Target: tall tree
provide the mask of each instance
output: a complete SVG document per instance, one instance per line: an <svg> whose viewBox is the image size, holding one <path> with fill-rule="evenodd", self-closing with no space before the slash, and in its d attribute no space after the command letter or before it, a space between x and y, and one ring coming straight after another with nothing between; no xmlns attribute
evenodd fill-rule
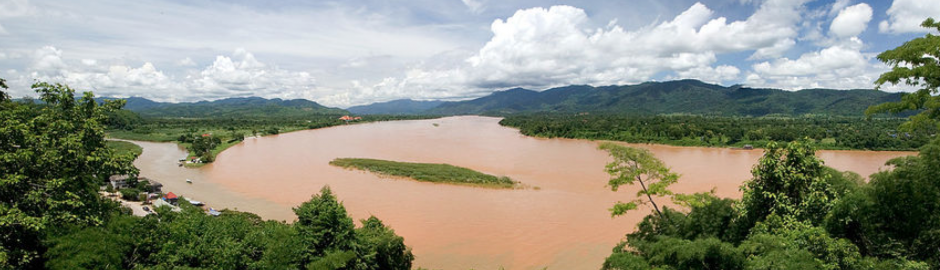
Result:
<svg viewBox="0 0 940 270"><path fill-rule="evenodd" d="M103 200L96 192L107 176L134 172L132 155L117 155L105 145L102 122L106 120L106 113L123 107L123 101L110 101L100 106L87 91L81 99L75 99L74 90L65 85L40 82L32 86L44 103L39 105L30 105L4 101L0 109L0 268L32 267L42 248L40 241L47 228L69 225L99 224L113 209L111 202Z"/></svg>
<svg viewBox="0 0 940 270"><path fill-rule="evenodd" d="M355 254L350 252L354 248L355 235L353 220L348 216L344 207L333 194L330 187L326 186L321 189L320 194L314 196L308 201L295 208L294 211L298 217L298 221L294 225L302 242L306 247L303 257L303 263L309 267L321 267L338 269L346 267L355 258Z"/></svg>
<svg viewBox="0 0 940 270"><path fill-rule="evenodd" d="M679 175L671 172L667 166L646 149L633 148L612 143L603 143L598 148L608 152L614 160L607 164L605 170L611 177L608 184L612 191L617 191L621 186L639 184L641 189L636 194L637 198L628 202L617 202L610 210L613 216L618 216L635 209L641 204L650 203L658 215L662 217L663 213L655 201L654 197L670 196L674 194L666 188L678 180ZM642 197L646 197L645 201Z"/></svg>
<svg viewBox="0 0 940 270"><path fill-rule="evenodd" d="M821 160L815 156L815 149L806 141L795 141L783 146L771 142L766 150L764 155L754 167L752 171L753 179L745 183L742 187L743 194L739 208L739 216L736 221L737 235L742 238L747 236L749 230L758 222L764 221L771 214L785 219L784 221L808 222L814 225L818 225L829 211L836 194L831 188L828 180L831 176L827 172Z"/></svg>
<svg viewBox="0 0 940 270"><path fill-rule="evenodd" d="M5 91L2 91L9 88L8 87L6 84L6 80L2 78L0 78L0 89L2 89L4 90L0 90L0 102L3 102L9 100L9 97Z"/></svg>
<svg viewBox="0 0 940 270"><path fill-rule="evenodd" d="M913 39L894 49L885 51L877 56L879 60L891 66L891 71L883 73L875 83L877 89L888 83L894 85L903 84L921 88L915 92L904 95L901 101L885 103L869 107L866 111L867 115L887 112L892 113L897 113L909 110L923 110L916 115L912 116L910 121L901 126L906 129L913 129L927 125L935 125L940 118L940 96L935 95L940 93L940 37L929 33L922 37ZM940 23L929 17L920 25L928 29L940 31Z"/></svg>

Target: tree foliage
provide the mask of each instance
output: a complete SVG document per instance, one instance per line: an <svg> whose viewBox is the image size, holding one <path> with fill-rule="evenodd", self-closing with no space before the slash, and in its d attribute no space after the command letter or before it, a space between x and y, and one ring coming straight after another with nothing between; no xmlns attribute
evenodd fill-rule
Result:
<svg viewBox="0 0 940 270"><path fill-rule="evenodd" d="M835 194L831 189L829 183L830 176L824 168L822 161L815 156L815 149L804 141L795 141L781 147L775 143L770 144L765 153L752 170L753 178L742 186L743 195L741 201L738 218L736 225L742 231L750 230L756 223L764 221L766 217L773 215L787 219L787 222L808 222L814 225L818 225L828 212L835 198Z"/></svg>
<svg viewBox="0 0 940 270"><path fill-rule="evenodd" d="M612 191L617 191L621 186L639 184L640 188L636 194L637 198L628 202L617 202L610 210L613 216L623 215L628 211L636 209L641 204L650 203L658 215L664 215L656 203L654 197L672 196L674 194L667 188L678 180L679 175L671 172L667 166L659 160L649 150L624 146L612 143L604 143L599 146L599 149L607 151L614 160L606 165L605 170L611 177L608 184ZM645 201L642 197L646 197Z"/></svg>
<svg viewBox="0 0 940 270"><path fill-rule="evenodd" d="M308 201L293 209L299 218L294 227L302 242L307 248L302 257L305 264L327 259L335 260L338 252L352 249L355 238L353 221L347 214L345 209L332 193L329 187L324 187L318 195L315 195Z"/></svg>
<svg viewBox="0 0 940 270"><path fill-rule="evenodd" d="M223 210L220 216L207 215L202 209L182 203L182 212L174 212L164 207L155 209L157 214L144 217L129 216L129 210L98 194L99 188L109 175L137 173L131 162L137 155L131 151L117 153L104 142L104 123L108 121L109 114L123 105L123 101L106 101L99 105L89 92L77 100L71 88L58 84L36 83L33 88L40 94L42 103L0 101L0 234L0 269L344 269L409 269L414 257L402 238L375 217L363 221L363 228L356 229L344 208L327 188L296 209L300 220L294 224L263 220L254 214Z"/></svg>
<svg viewBox="0 0 940 270"><path fill-rule="evenodd" d="M899 158L890 162L895 169L873 175L871 183L865 183L855 174L839 172L825 166L813 155L814 149L805 142L794 142L769 148L753 170L753 178L744 184L743 200L721 199L702 193L700 203L691 205L687 213L664 207L662 215L652 214L645 217L634 232L627 235L626 240L616 247L605 262L604 269L662 268L667 269L934 269L940 266L939 250L940 206L940 140L936 140L923 148L919 156Z"/></svg>
<svg viewBox="0 0 940 270"><path fill-rule="evenodd" d="M926 127L922 129L907 131L898 131L898 126L905 122L903 118L823 117L734 117L675 115L646 116L606 114L532 114L508 116L500 121L501 125L518 128L523 135L552 138L557 137L582 139L623 141L633 143L652 143L685 146L717 146L742 147L749 145L758 148L764 147L772 141L787 142L804 138L811 138L817 147L827 149L911 150L915 150L929 141L938 131L937 127Z"/></svg>
<svg viewBox="0 0 940 270"><path fill-rule="evenodd" d="M865 111L868 115L887 112L892 113L898 113L910 110L921 111L916 115L912 116L910 121L901 126L904 130L912 130L930 126L935 127L940 119L940 99L937 95L940 91L940 37L927 32L924 37L916 38L906 42L898 47L881 53L876 57L881 61L890 66L891 70L882 74L875 83L879 88L888 83L894 85L903 84L921 88L915 92L904 95L901 101L884 103L870 107ZM932 18L928 18L920 25L930 30L940 30L940 23Z"/></svg>
<svg viewBox="0 0 940 270"><path fill-rule="evenodd" d="M97 191L105 178L111 175L134 172L132 155L115 155L110 148L105 147L104 130L101 124L106 118L106 113L118 109L124 104L120 101L108 102L100 106L93 99L91 93L86 93L79 99L75 98L73 89L61 84L37 83L32 87L40 96L43 104L33 105L4 101L0 109L0 265L22 267L30 264L43 251L39 240L48 228L73 224L84 225L100 224L113 208L111 203L100 198Z"/></svg>

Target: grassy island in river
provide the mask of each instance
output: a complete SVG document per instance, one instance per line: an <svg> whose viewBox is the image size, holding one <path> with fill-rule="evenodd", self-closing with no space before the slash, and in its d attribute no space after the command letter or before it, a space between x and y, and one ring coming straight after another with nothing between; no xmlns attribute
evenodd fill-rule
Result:
<svg viewBox="0 0 940 270"><path fill-rule="evenodd" d="M516 183L509 178L504 176L500 177L483 173L469 169L446 164L416 163L390 161L384 160L355 158L337 158L330 162L331 165L346 168L352 168L369 171L377 174L406 177L419 181L440 183L461 184L500 188L510 188L514 187Z"/></svg>

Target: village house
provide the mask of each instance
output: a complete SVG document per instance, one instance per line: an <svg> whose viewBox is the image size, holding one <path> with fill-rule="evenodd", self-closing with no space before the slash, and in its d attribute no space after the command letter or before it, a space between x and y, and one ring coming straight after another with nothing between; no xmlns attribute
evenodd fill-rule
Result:
<svg viewBox="0 0 940 270"><path fill-rule="evenodd" d="M109 177L109 182L112 187L117 190L128 187L127 181L132 177L129 175L113 175Z"/></svg>

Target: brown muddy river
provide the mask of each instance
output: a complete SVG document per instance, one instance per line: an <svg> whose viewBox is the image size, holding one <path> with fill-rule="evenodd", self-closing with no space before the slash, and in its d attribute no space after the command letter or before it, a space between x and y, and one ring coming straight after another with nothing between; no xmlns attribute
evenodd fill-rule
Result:
<svg viewBox="0 0 940 270"><path fill-rule="evenodd" d="M141 143L145 150L136 163L143 175L165 183L165 190L208 203L215 208L230 208L257 213L265 218L291 221L295 218L290 208L307 200L324 185L330 185L356 221L374 214L401 235L416 255L415 266L434 269L542 269L598 269L611 250L650 210L641 209L623 217L611 218L607 210L615 201L632 199L635 191L624 189L614 193L605 187L608 177L603 171L608 156L597 148L597 141L531 138L521 135L517 130L498 126L498 118L467 116L428 120L370 123L296 132L261 138L250 138L220 154L215 163L199 169L178 168L174 162L186 154L173 143ZM673 189L679 192L699 192L715 188L718 196L739 197L738 186L750 177L750 170L762 154L762 150L741 150L653 145L634 145L649 149L682 176ZM447 163L497 175L504 175L538 189L502 190L382 178L369 173L330 166L328 162L337 157L358 157L413 162ZM866 176L879 170L885 161L911 152L821 151L817 154L829 165L841 170L851 170ZM185 184L187 177L194 184Z"/></svg>

